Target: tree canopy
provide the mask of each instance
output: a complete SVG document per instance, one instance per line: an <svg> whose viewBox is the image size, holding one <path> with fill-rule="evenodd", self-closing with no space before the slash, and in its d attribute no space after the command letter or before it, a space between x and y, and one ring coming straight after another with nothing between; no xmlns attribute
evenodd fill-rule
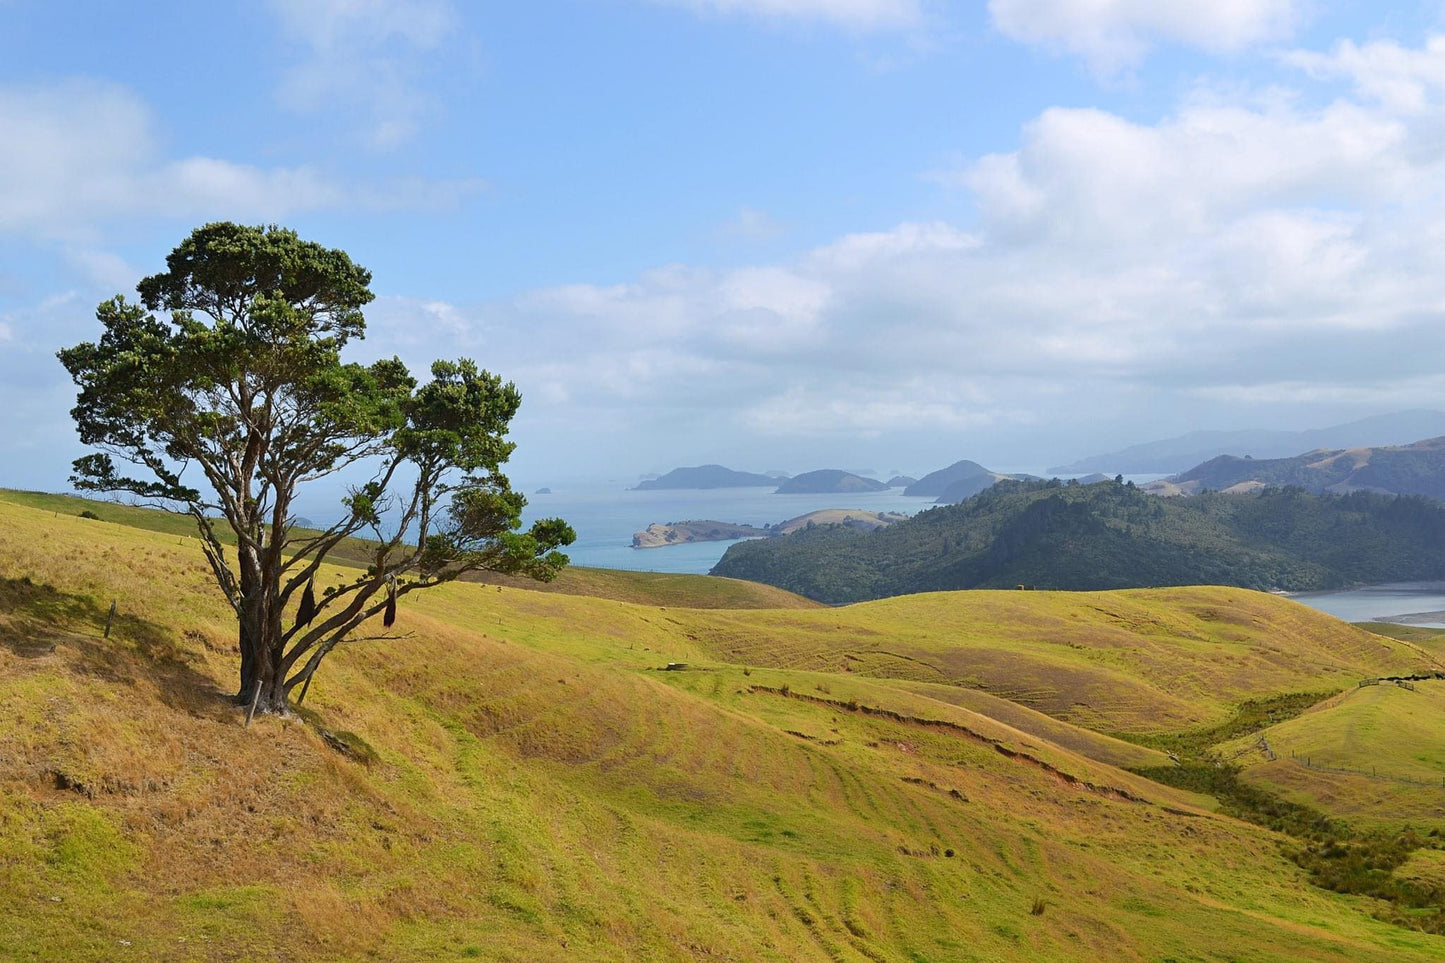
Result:
<svg viewBox="0 0 1445 963"><path fill-rule="evenodd" d="M502 467L516 446L505 438L522 399L516 387L465 359L433 362L430 381L419 383L397 357L365 365L341 359L348 342L363 338L371 275L344 252L301 239L290 229L215 223L198 228L166 258L167 269L138 283L139 304L118 295L98 305L102 337L58 352L80 391L72 413L82 442L99 450L76 461L73 483L80 490L127 493L194 518L211 572L238 619L241 660L239 698L268 711L286 711L288 692L308 681L326 655L371 617L384 612L390 627L398 597L481 569L551 580L568 560L560 551L575 535L562 519L544 519L521 531L524 496L512 490ZM291 513L300 488L324 480L347 480L337 520L324 530L296 531ZM370 539L370 568L316 596L313 584L329 552L346 539ZM300 611L288 627L285 615L293 601Z"/></svg>

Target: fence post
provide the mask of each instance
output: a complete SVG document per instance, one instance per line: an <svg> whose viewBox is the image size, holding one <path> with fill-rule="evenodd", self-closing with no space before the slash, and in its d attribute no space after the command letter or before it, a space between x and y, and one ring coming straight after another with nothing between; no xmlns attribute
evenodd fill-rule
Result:
<svg viewBox="0 0 1445 963"><path fill-rule="evenodd" d="M117 610L117 606L118 600L113 599L112 603L110 607L105 626L103 638L108 639L111 632L113 623Z"/></svg>
<svg viewBox="0 0 1445 963"><path fill-rule="evenodd" d="M256 710L262 686L262 680L258 679L257 682L255 692L248 711L245 722L245 726L249 728L253 715Z"/></svg>

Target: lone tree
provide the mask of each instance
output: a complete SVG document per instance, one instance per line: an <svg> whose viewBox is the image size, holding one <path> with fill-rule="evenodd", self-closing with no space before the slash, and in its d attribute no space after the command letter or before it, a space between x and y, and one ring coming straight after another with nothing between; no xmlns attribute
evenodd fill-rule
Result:
<svg viewBox="0 0 1445 963"><path fill-rule="evenodd" d="M515 446L504 438L521 399L516 387L464 360L434 362L431 381L419 385L398 358L363 365L341 361L342 348L365 335L362 307L371 301L370 274L343 252L302 240L291 230L214 222L197 229L167 257L167 270L138 283L139 305L117 296L98 305L101 340L62 350L58 356L79 387L74 416L82 442L100 451L75 461L72 482L80 490L127 493L194 519L209 569L237 617L241 658L238 700L267 712L286 712L289 692L309 680L327 654L368 619L381 612L390 626L397 597L482 569L552 580L568 559L558 549L573 542L574 531L561 519L544 519L520 531L523 498L500 470ZM293 529L292 510L299 487L344 472L359 483L348 484L338 521L323 531ZM363 538L369 566L353 579L314 595L314 579L329 553L353 538ZM292 620L284 615L294 598L298 604Z"/></svg>

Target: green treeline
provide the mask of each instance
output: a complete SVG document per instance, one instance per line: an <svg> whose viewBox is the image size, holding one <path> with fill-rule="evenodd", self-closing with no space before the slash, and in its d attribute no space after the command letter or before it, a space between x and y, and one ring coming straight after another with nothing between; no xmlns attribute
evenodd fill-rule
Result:
<svg viewBox="0 0 1445 963"><path fill-rule="evenodd" d="M1297 487L1271 488L1243 496L1208 493L1190 498L1159 498L1117 481L1083 486L1052 481L1005 481L958 505L936 507L882 530L865 534L836 526L819 526L782 538L741 543L731 547L712 573L764 582L833 604L925 591L1029 586L1041 589L1091 590L1195 584L1218 584L1265 590L1319 590L1360 584L1445 578L1445 506L1431 499L1356 492L1345 495L1315 495Z"/></svg>

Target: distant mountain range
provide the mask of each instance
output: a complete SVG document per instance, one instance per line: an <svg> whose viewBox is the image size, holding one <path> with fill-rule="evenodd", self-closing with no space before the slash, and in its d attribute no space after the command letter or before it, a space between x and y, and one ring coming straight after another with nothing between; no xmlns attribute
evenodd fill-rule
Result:
<svg viewBox="0 0 1445 963"><path fill-rule="evenodd" d="M1360 490L1403 495L1423 495L1445 500L1445 436L1409 444L1366 448L1317 450L1287 458L1257 459L1225 455L1214 458L1168 479L1143 486L1148 493L1164 495L1196 494L1202 491L1245 492L1271 486L1297 486L1316 493L1328 492L1341 493Z"/></svg>
<svg viewBox="0 0 1445 963"><path fill-rule="evenodd" d="M926 591L1027 586L1074 590L1205 584L1302 591L1358 584L1445 579L1445 506L1426 498L1385 496L1361 490L1347 495L1314 495L1296 488L1271 488L1241 495L1203 494L1193 498L1155 498L1132 485L1107 482L1090 485L1005 480L960 505L937 507L868 534L842 526L815 526L784 537L732 545L711 574L764 582L833 604Z"/></svg>
<svg viewBox="0 0 1445 963"><path fill-rule="evenodd" d="M657 478L642 481L632 490L696 490L741 487L775 487L776 494L846 494L883 491L892 488L904 488L903 495L933 499L939 504L952 504L962 501L1004 479L1032 479L1036 476L995 472L970 460L960 460L947 467L930 473L919 479L899 474L884 482L857 472L834 469L816 470L789 477L780 473L759 474L737 471L715 464L675 469ZM1105 476L1099 475L1084 481L1102 480Z"/></svg>
<svg viewBox="0 0 1445 963"><path fill-rule="evenodd" d="M1067 475L1091 472L1138 474L1152 473L1169 474L1181 472L1221 455L1274 459L1317 449L1346 449L1369 445L1384 446L1405 444L1418 439L1445 435L1445 412L1429 410L1412 410L1377 416L1327 428L1297 431L1244 430L1240 431L1196 431L1174 438L1137 445L1112 453L1090 457L1048 469L1051 474Z"/></svg>

